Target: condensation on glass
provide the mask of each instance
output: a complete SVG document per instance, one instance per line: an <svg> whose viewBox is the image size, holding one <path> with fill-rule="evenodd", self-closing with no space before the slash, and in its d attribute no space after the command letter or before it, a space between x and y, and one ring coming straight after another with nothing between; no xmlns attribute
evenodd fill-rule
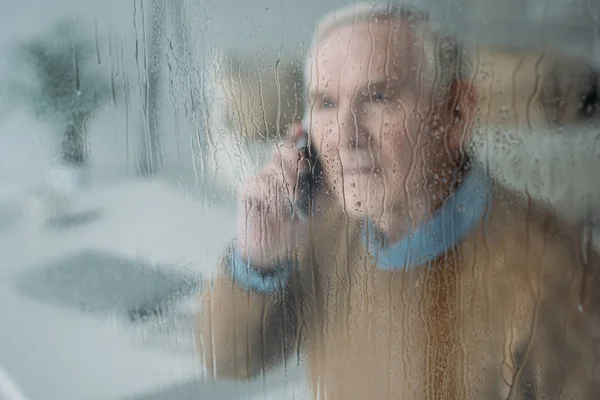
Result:
<svg viewBox="0 0 600 400"><path fill-rule="evenodd" d="M11 399L78 399L91 397L120 399L237 398L291 399L478 398L593 398L600 389L597 365L600 185L595 172L600 165L598 31L600 4L595 0L353 2L348 0L311 1L155 0L6 1L0 4L0 252L4 257L0 275L0 397Z"/></svg>

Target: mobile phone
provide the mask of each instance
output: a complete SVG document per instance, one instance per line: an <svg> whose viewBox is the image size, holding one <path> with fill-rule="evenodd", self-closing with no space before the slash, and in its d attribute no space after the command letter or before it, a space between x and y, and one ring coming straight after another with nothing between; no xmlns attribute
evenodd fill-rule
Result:
<svg viewBox="0 0 600 400"><path fill-rule="evenodd" d="M302 217L306 218L312 213L315 194L319 187L322 179L322 170L318 158L317 153L313 146L309 143L309 134L306 129L303 136L296 139L296 147L301 154L309 161L310 169L308 173L299 180L299 194L296 201L296 209L298 214Z"/></svg>

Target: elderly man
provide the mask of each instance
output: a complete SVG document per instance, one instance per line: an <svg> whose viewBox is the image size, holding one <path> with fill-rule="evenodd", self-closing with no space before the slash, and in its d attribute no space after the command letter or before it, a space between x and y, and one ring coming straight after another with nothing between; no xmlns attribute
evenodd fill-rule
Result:
<svg viewBox="0 0 600 400"><path fill-rule="evenodd" d="M411 7L373 7L337 13L319 25L306 68L308 111L303 125L295 126L259 176L249 179L242 192L239 235L221 264L221 274L205 288L197 345L206 368L218 378L248 378L260 375L266 368L285 361L293 352L307 358L315 398L340 399L421 399L590 398L600 391L600 378L595 370L599 291L589 289L597 286L598 256L586 250L580 231L563 224L548 210L496 184L477 161L485 159L480 138L490 133L482 116L494 103L477 84L481 74L456 41L431 25L425 13ZM542 102L529 108L527 120L545 126L552 108ZM539 95L529 95L528 105L537 103ZM512 124L518 134L525 134L520 123ZM301 144L305 127L308 133L306 148Z"/></svg>

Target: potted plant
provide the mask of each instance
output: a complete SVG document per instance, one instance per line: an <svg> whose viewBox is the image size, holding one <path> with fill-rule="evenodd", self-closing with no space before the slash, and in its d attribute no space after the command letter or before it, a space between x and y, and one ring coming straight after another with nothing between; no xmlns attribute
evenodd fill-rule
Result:
<svg viewBox="0 0 600 400"><path fill-rule="evenodd" d="M80 174L87 165L89 160L86 142L88 126L94 116L116 93L108 76L104 74L97 56L96 43L82 35L71 22L61 21L45 34L21 41L16 46L13 59L19 71L28 72L26 79L14 79L4 84L4 95L11 100L12 104L23 104L39 119L49 124L59 137L62 169Z"/></svg>

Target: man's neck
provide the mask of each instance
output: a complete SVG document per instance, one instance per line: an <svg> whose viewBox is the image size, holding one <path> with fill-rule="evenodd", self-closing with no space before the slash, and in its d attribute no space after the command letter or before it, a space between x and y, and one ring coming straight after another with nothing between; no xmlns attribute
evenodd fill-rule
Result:
<svg viewBox="0 0 600 400"><path fill-rule="evenodd" d="M440 185L438 188L428 191L428 196L421 192L424 199L423 201L414 200L416 196L413 196L412 201L408 205L392 205L387 207L381 215L375 216L369 216L383 235L392 243L397 241L409 235L432 216L442 206L444 202L450 195L452 191L448 185Z"/></svg>
<svg viewBox="0 0 600 400"><path fill-rule="evenodd" d="M369 218L364 222L362 234L367 247L373 254L377 254L379 268L387 270L395 270L420 266L448 253L473 232L476 226L487 223L491 203L491 188L489 180L486 174L478 168L473 168L455 190L445 196L436 196L436 207L432 205L421 214L420 221L413 217L414 224L408 223L409 231L405 228L401 234L395 233L388 228L387 235ZM385 221L403 220L400 218L394 218ZM387 224L380 224L389 228L394 226Z"/></svg>

